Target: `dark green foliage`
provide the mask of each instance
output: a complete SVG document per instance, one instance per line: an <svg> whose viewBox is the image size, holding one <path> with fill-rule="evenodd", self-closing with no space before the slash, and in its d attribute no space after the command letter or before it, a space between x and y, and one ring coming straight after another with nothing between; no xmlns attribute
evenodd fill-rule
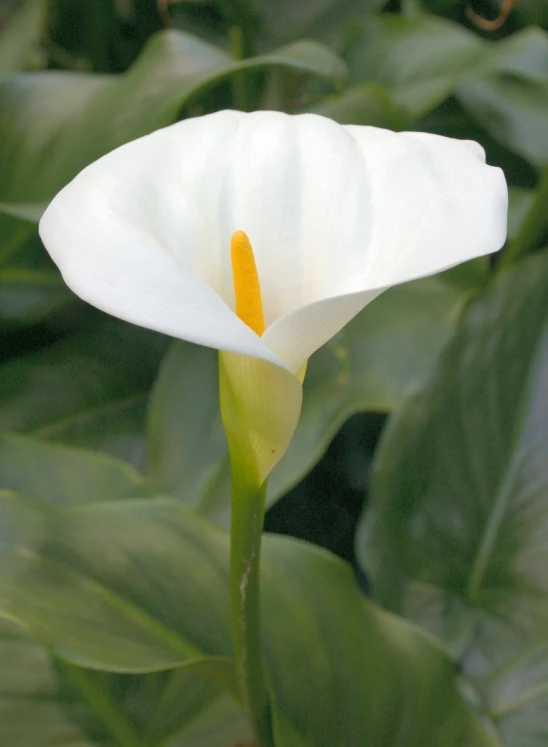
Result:
<svg viewBox="0 0 548 747"><path fill-rule="evenodd" d="M314 111L344 123L419 130L480 141L490 162L503 167L511 189L509 240L500 256L390 290L362 312L308 363L302 418L293 443L269 480L267 530L300 538L267 537L264 564L265 645L273 694L278 747L543 747L548 739L548 471L547 344L548 334L548 5L545 0L523 0L496 33L475 28L461 4L442 0L392 2L384 8L377 0L19 0L0 3L0 616L0 747L227 747L250 736L233 683L227 593L229 461L218 409L216 353L103 317L70 294L37 237L36 224L49 199L87 164L121 144L183 118L227 107ZM302 539L323 545L348 560L370 585L373 601L365 599L348 565ZM494 18L498 4L473 3L474 12Z"/></svg>

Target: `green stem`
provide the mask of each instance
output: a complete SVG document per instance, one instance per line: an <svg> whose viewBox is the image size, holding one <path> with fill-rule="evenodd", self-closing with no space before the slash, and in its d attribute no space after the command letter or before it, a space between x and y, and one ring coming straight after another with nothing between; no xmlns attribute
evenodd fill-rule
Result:
<svg viewBox="0 0 548 747"><path fill-rule="evenodd" d="M542 170L535 194L535 199L516 236L504 251L500 259L499 265L500 269L508 267L527 254L535 250L541 242L548 227L548 164Z"/></svg>
<svg viewBox="0 0 548 747"><path fill-rule="evenodd" d="M232 77L232 92L234 108L241 111L248 111L248 106L246 86L246 75L242 72L235 72ZM241 27L236 25L231 27L229 35L230 39L232 53L236 61L241 61L244 57L244 40Z"/></svg>
<svg viewBox="0 0 548 747"><path fill-rule="evenodd" d="M258 25L258 20L255 12L253 8L253 3L249 0L224 0L223 5L232 24L240 27L242 36L242 58L252 57L255 52L255 37Z"/></svg>
<svg viewBox="0 0 548 747"><path fill-rule="evenodd" d="M231 556L231 612L232 634L237 675L242 692L242 696L255 733L257 747L274 747L269 694L267 686L262 645L260 614L260 555L265 506L266 482L259 488L252 488L245 479L245 468L241 469L235 458L231 461L232 471Z"/></svg>

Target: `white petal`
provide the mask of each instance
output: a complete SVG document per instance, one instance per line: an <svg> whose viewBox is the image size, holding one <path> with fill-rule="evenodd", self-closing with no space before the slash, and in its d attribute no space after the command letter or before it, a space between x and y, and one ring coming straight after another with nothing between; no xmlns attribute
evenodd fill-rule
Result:
<svg viewBox="0 0 548 747"><path fill-rule="evenodd" d="M223 243L227 243L232 232L239 229L248 232L256 257L263 290L267 326L286 314L317 301L358 291L375 290L442 270L466 260L500 249L506 234L507 189L501 169L486 166L484 152L478 144L421 133L396 133L372 127L341 127L329 119L313 115L290 116L271 112L257 112L240 119L231 144L232 154L226 170L220 202ZM230 283L228 264L224 275Z"/></svg>
<svg viewBox="0 0 548 747"><path fill-rule="evenodd" d="M261 283L267 327L282 316L319 299L347 292L347 281L359 274L364 278L371 224L367 217L367 206L371 198L368 176L354 139L341 127L331 120L313 115L290 116L273 112L257 112L240 120L232 144L232 156L225 175L220 205L222 233L225 245L234 231L243 229L250 238L256 258Z"/></svg>
<svg viewBox="0 0 548 747"><path fill-rule="evenodd" d="M186 152L172 127L124 146L89 166L52 201L40 222L40 235L68 285L85 300L110 314L169 335L212 347L262 358L278 365L285 365L231 310L217 292L219 259L211 256L211 246L216 251L219 245L217 221L199 197L201 192L214 196L215 186L204 165L204 160L226 158L222 136L199 148L201 140L213 136L199 120L189 120L187 130L197 149ZM233 113L227 113L223 133L229 132Z"/></svg>
<svg viewBox="0 0 548 747"><path fill-rule="evenodd" d="M432 273L500 248L505 238L507 192L502 171L486 166L482 149L474 144L421 133L396 133L367 127L342 126L316 115L291 116L273 112L222 112L182 122L120 148L86 169L50 205L39 227L45 244L75 292L109 313L187 340L260 358L298 370L304 360L386 287ZM238 229L249 233L258 265L268 328L261 340L235 317L229 250L230 237Z"/></svg>
<svg viewBox="0 0 548 747"><path fill-rule="evenodd" d="M233 295L229 248L231 234L240 228L250 234L259 269L267 324L311 301L346 291L344 279L353 278L363 266L369 226L361 217L363 203L368 199L368 185L352 138L332 120L314 116L291 117L271 111L247 115L236 112L222 112L206 117L190 119L119 148L83 171L50 205L40 225L42 238L71 288L83 298L109 313L184 339L281 363L216 297L207 285L233 308ZM339 196L349 192L353 199L340 201Z"/></svg>
<svg viewBox="0 0 548 747"><path fill-rule="evenodd" d="M272 351L285 361L288 368L296 375L308 358L347 324L359 312L385 289L375 289L336 297L319 301L301 308L279 319L264 333L263 339Z"/></svg>
<svg viewBox="0 0 548 747"><path fill-rule="evenodd" d="M287 364L292 371L298 371L303 362L387 287L438 272L462 262L500 249L506 237L507 189L501 169L486 166L484 150L476 143L421 133L397 134L376 128L346 127L360 149L348 171L350 183L355 187L344 193L343 204L353 204L355 195L363 199L361 212L341 211L341 235L346 242L344 253L329 232L336 231L336 220L326 218L325 210L319 212L317 224L321 229L314 243L320 263L310 260L317 279L315 289L320 300L300 308L278 320L266 332L263 339ZM311 183L307 192L308 198L317 197ZM301 239L305 247L310 244L307 236ZM329 243L335 244L336 251L329 251Z"/></svg>
<svg viewBox="0 0 548 747"><path fill-rule="evenodd" d="M365 287L385 287L439 272L464 261L496 251L502 247L506 236L507 188L502 169L486 166L484 150L475 142L457 140L424 133L395 133L377 128L348 126L347 130L351 133L360 149L371 187L371 200L368 219L372 222Z"/></svg>

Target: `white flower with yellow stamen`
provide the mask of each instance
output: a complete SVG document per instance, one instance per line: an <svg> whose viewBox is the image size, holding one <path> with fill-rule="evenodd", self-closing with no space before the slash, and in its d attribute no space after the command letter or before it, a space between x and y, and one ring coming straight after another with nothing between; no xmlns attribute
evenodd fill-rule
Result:
<svg viewBox="0 0 548 747"><path fill-rule="evenodd" d="M113 315L170 335L237 355L223 358L237 412L248 411L254 446L257 473L264 478L287 447L299 417L302 374L308 358L383 290L396 284L438 272L466 260L498 250L506 239L507 188L501 170L486 165L482 148L476 144L422 133L395 133L371 127L341 126L321 116L226 111L181 122L118 148L84 170L53 201L41 220L40 235L68 284L82 298Z"/></svg>

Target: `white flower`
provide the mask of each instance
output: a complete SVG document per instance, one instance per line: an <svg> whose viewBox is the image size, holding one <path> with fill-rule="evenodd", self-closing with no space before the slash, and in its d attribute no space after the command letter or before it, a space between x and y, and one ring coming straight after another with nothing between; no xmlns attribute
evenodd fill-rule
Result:
<svg viewBox="0 0 548 747"><path fill-rule="evenodd" d="M118 148L84 170L51 202L40 223L41 238L72 290L92 304L113 315L172 336L225 351L221 355L221 408L234 463L257 484L262 483L288 446L299 418L302 394L301 381L308 358L381 292L390 286L444 270L466 260L499 250L506 235L507 188L501 170L487 166L482 148L476 144L423 133L395 133L371 127L341 126L321 116L226 111L181 122Z"/></svg>
<svg viewBox="0 0 548 747"><path fill-rule="evenodd" d="M55 197L40 222L40 235L69 286L83 298L110 314L185 340L270 361L296 374L315 351L386 287L441 271L463 261L498 250L505 240L507 192L502 171L485 165L483 149L475 143L421 133L395 133L371 127L343 126L314 114L291 116L274 112L243 113L227 110L200 118L188 119L123 146L89 166ZM231 236L241 230L249 237L258 269L266 329L260 337L236 315L230 252Z"/></svg>

